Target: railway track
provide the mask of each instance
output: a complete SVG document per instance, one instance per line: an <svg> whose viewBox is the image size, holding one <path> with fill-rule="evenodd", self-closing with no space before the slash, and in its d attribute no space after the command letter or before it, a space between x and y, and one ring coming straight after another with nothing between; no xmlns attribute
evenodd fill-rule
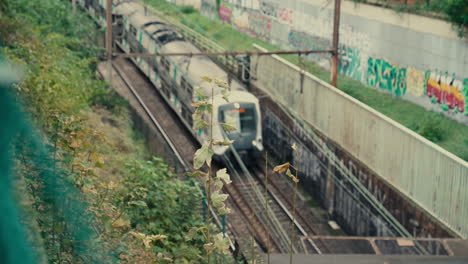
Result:
<svg viewBox="0 0 468 264"><path fill-rule="evenodd" d="M261 165L249 167L246 166L237 152L233 150L232 155L223 157L224 163L232 177L233 183L225 186L224 191L230 196L226 203L234 212L228 216L228 235L243 243L238 243L246 255L252 244L251 237L253 233L256 250L264 253L268 251L272 253L289 253L290 247L290 228L293 217L291 203L276 185L276 181L271 181L267 192L264 183L264 169ZM157 123L161 130L165 131L166 139L172 146L187 170L191 169L191 161L194 154L199 145L194 138L178 120L178 116L174 113L165 100L133 63L125 59L116 59L113 64L115 75L123 80L128 88L133 87L133 96L139 97L140 103L152 117L153 122ZM292 245L292 249L294 253L320 254L330 252L327 244L319 241L313 241L309 239L301 240L301 236L325 234L316 230L316 226L311 225L302 214L300 208L295 214L293 229L295 234ZM268 201L268 206L266 211L265 201ZM218 223L220 219L215 219ZM234 241L232 247L234 251ZM245 242L250 242L246 246Z"/></svg>

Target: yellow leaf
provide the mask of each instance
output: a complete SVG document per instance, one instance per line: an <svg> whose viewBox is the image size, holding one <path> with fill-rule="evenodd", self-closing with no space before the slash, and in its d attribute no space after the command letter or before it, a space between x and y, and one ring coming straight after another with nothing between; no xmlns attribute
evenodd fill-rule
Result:
<svg viewBox="0 0 468 264"><path fill-rule="evenodd" d="M291 146L294 151L297 151L298 148L295 142L292 146Z"/></svg>
<svg viewBox="0 0 468 264"><path fill-rule="evenodd" d="M290 166L290 163L288 162L283 164L282 164L275 167L274 167L273 171L275 172L282 173L286 171Z"/></svg>
<svg viewBox="0 0 468 264"><path fill-rule="evenodd" d="M121 218L119 218L119 219L115 221L112 225L112 227L116 228L120 228L125 227L130 225L130 221L129 220L125 220Z"/></svg>
<svg viewBox="0 0 468 264"><path fill-rule="evenodd" d="M143 240L146 236L144 233L135 232L131 231L133 232L129 232L130 234L139 239Z"/></svg>
<svg viewBox="0 0 468 264"><path fill-rule="evenodd" d="M71 144L70 145L71 148L75 149L79 148L81 144L80 141L76 140L73 140Z"/></svg>

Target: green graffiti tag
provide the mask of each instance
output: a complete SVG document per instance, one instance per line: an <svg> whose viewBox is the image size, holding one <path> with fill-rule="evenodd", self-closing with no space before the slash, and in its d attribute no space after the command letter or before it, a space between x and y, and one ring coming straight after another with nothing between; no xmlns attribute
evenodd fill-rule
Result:
<svg viewBox="0 0 468 264"><path fill-rule="evenodd" d="M368 67L367 76L366 81L367 79L367 84L371 86L377 86L377 85L379 82L379 74L378 63L372 58L368 58Z"/></svg>
<svg viewBox="0 0 468 264"><path fill-rule="evenodd" d="M402 96L406 93L407 85L406 81L407 69L405 68L399 68L394 66L388 62L384 60L380 59L368 58L368 65L367 76L366 80L368 85L380 88L388 91L398 96Z"/></svg>
<svg viewBox="0 0 468 264"><path fill-rule="evenodd" d="M343 46L339 48L339 63L338 68L339 72L357 80L361 80L362 73L361 70L361 62L360 51L357 49L353 49L349 47Z"/></svg>

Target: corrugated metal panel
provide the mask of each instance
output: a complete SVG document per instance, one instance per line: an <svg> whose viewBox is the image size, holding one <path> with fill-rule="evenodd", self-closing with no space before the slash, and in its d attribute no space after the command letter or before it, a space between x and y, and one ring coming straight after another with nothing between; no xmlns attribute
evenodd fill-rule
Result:
<svg viewBox="0 0 468 264"><path fill-rule="evenodd" d="M298 68L276 56L262 56L252 63L258 65L256 75L258 85L264 89L278 101L286 106L320 131L339 144L387 181L461 236L468 237L468 163L453 155L401 125L331 86L312 75L306 73L301 93Z"/></svg>

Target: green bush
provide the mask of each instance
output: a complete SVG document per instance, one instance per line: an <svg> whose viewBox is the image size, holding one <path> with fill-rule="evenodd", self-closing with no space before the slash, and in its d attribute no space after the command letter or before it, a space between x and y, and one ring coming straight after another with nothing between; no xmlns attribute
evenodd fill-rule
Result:
<svg viewBox="0 0 468 264"><path fill-rule="evenodd" d="M193 6L187 5L183 5L185 6L181 6L179 9L182 13L186 14L190 14L196 12L195 8Z"/></svg>
<svg viewBox="0 0 468 264"><path fill-rule="evenodd" d="M445 137L446 132L446 128L443 125L444 118L441 114L437 115L428 116L422 119L416 126L414 130L421 135L429 140L434 142L438 142L442 141Z"/></svg>
<svg viewBox="0 0 468 264"><path fill-rule="evenodd" d="M458 29L459 36L463 36L466 35L468 27L468 1L466 0L446 0L446 5L444 10L448 17L449 21L456 25Z"/></svg>
<svg viewBox="0 0 468 264"><path fill-rule="evenodd" d="M167 241L156 243L154 250L158 253L162 253L166 256L170 255L174 258L180 257L181 259L195 261L202 252L204 242L201 236L197 239L186 242L185 235L194 227L198 227L202 225L201 213L196 208L201 208L202 198L197 188L189 181L181 181L172 173L167 165L159 158L153 158L153 161L135 161L126 165L128 173L125 182L127 183L123 191L126 196L122 206L127 208L126 213L130 220L131 227L140 232L147 234L163 234L167 236Z"/></svg>

